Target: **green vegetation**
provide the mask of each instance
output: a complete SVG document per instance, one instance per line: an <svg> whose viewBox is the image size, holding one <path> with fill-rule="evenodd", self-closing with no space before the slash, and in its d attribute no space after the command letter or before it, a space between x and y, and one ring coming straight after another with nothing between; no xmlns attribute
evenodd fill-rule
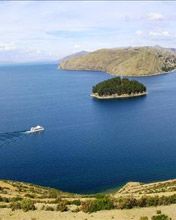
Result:
<svg viewBox="0 0 176 220"><path fill-rule="evenodd" d="M135 80L130 80L126 78L121 79L120 77L114 77L116 78L112 78L99 83L98 84L94 86L92 90L93 94L97 94L100 96L110 96L116 94L120 96L121 95L125 94L129 95L133 94L137 94L146 92L146 87L141 83Z"/></svg>
<svg viewBox="0 0 176 220"><path fill-rule="evenodd" d="M133 186L131 189L133 190L133 194L135 191L135 193L142 194L149 194L160 193L171 192L175 192L176 190L176 180L171 180L173 181L165 181L163 182L150 184L146 184L138 183L138 187L134 189ZM127 185L120 189L120 192L124 192L126 191L126 187L128 187L128 183ZM128 193L132 193L129 191L128 189Z"/></svg>
<svg viewBox="0 0 176 220"><path fill-rule="evenodd" d="M152 216L152 219L150 220L171 220L171 218L170 218L166 215L161 213L161 210L157 210L156 213L158 215Z"/></svg>
<svg viewBox="0 0 176 220"><path fill-rule="evenodd" d="M45 209L45 211L55 211L55 209L51 206L46 206Z"/></svg>
<svg viewBox="0 0 176 220"><path fill-rule="evenodd" d="M0 195L0 202L9 203L10 202L14 202L22 200L22 198L18 196L10 198L5 197L1 197Z"/></svg>
<svg viewBox="0 0 176 220"><path fill-rule="evenodd" d="M140 220L148 220L150 219L146 216L142 216L141 218L140 216Z"/></svg>
<svg viewBox="0 0 176 220"><path fill-rule="evenodd" d="M167 72L174 70L172 69L174 68L166 65L165 64L162 68L162 71Z"/></svg>
<svg viewBox="0 0 176 220"><path fill-rule="evenodd" d="M72 205L80 206L81 205L81 201L79 200L72 200L74 201L69 201L69 204Z"/></svg>
<svg viewBox="0 0 176 220"><path fill-rule="evenodd" d="M57 191L59 190L52 189L49 191L48 198L56 198L61 194Z"/></svg>
<svg viewBox="0 0 176 220"><path fill-rule="evenodd" d="M156 213L159 215L156 215L152 216L151 220L173 220L171 218L164 214L158 213L160 214ZM140 220L148 220L150 219L146 216L142 216L141 218L140 216Z"/></svg>
<svg viewBox="0 0 176 220"><path fill-rule="evenodd" d="M122 209L127 209L149 207L155 206L156 207L173 204L176 204L176 194L174 194L175 190L176 182L175 180L166 181L151 184L133 183L127 184L118 191L118 196L116 197L113 193L109 194L105 193L101 193L88 195L81 195L75 194L65 193L61 191L50 188L43 187L30 184L21 183L9 181L2 181L0 200L0 208L11 208L12 210L16 210L20 209L26 212L30 210L56 211L63 212L70 211L75 213L81 211L88 213L96 212L101 210ZM158 208L155 215L151 218L144 216L141 217L140 220L169 220L169 218L161 213L162 207L160 211L160 209ZM169 195L164 193L160 196L155 194L154 193L163 192L174 192ZM152 195L148 194L152 191ZM4 195L4 190L6 192Z"/></svg>
<svg viewBox="0 0 176 220"><path fill-rule="evenodd" d="M168 216L164 214L160 214L158 215L152 216L151 220L170 220L172 219L168 217Z"/></svg>
<svg viewBox="0 0 176 220"><path fill-rule="evenodd" d="M67 201L60 201L56 208L57 211L59 211L63 212L68 211L67 205Z"/></svg>
<svg viewBox="0 0 176 220"><path fill-rule="evenodd" d="M117 208L124 209L129 209L135 207L145 207L156 206L165 205L176 204L176 194L169 196L160 196L162 197L156 196L144 196L139 199L133 198L134 197L126 198L121 198L117 199L116 204L117 202Z"/></svg>
<svg viewBox="0 0 176 220"><path fill-rule="evenodd" d="M0 209L3 208L8 208L9 206L5 204L0 204Z"/></svg>
<svg viewBox="0 0 176 220"><path fill-rule="evenodd" d="M102 210L110 210L115 208L113 201L114 200L109 199L111 198L105 197L104 198L100 198L95 200L84 202L82 205L82 211L87 212L85 213L90 213Z"/></svg>
<svg viewBox="0 0 176 220"><path fill-rule="evenodd" d="M153 197L149 196L144 196L138 199L131 197L127 198L123 197L121 197L117 199L112 198L105 196L107 197L98 198L94 200L90 200L85 202L82 202L81 210L89 213L98 211L102 210L117 209L131 209L135 207L147 207L165 205L176 204L176 194L169 196L160 196L162 197L156 196ZM160 210L158 210L157 214L161 214Z"/></svg>
<svg viewBox="0 0 176 220"><path fill-rule="evenodd" d="M36 209L33 201L29 199L24 199L19 202L19 201L12 202L10 205L10 206L12 210L21 209L26 212L30 210L34 210Z"/></svg>
<svg viewBox="0 0 176 220"><path fill-rule="evenodd" d="M72 200L66 200L59 198L46 202L49 204L56 204L56 208L54 208L58 211L64 212L69 210L69 205L74 205L78 206L78 210L88 213L90 213L102 210L119 209L131 209L137 207L143 207L160 206L165 205L176 204L176 194L174 194L170 196L143 196L140 198L128 197L124 197L114 198L106 195L100 194L90 200L82 201L78 199ZM37 203L45 203L45 201L28 199L26 198L24 199L20 197L11 197L13 198L0 197L0 201L6 204L2 204L4 208L8 205L12 210L21 209L24 211L34 210L36 209L34 204ZM53 206L46 206L43 210L53 211ZM157 210L157 214L161 214L161 210Z"/></svg>

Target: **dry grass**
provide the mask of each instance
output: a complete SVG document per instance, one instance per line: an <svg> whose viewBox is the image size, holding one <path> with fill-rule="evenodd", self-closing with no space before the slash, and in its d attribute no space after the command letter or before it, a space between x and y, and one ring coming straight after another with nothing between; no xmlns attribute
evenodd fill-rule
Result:
<svg viewBox="0 0 176 220"><path fill-rule="evenodd" d="M61 63L60 67L64 69L77 70L95 70L108 72L108 73L117 75L134 76L151 75L160 73L166 71L166 72L176 68L176 53L168 49L157 47L139 47L133 48L129 48L109 49L103 49L81 56L77 57L73 57Z"/></svg>
<svg viewBox="0 0 176 220"><path fill-rule="evenodd" d="M142 216L146 216L150 217L155 214L156 214L156 210L160 210L172 218L172 220L176 220L176 204L171 205L167 206L155 207L126 209L120 210L114 209L112 210L100 211L90 214L80 211L83 204L87 201L93 201L104 196L103 194L86 196L62 192L63 191L58 190L20 182L9 181L5 181L1 180L0 183L0 220L11 220L9 219L18 220L46 220L50 219L55 220L70 220L74 219L81 220L90 219L99 220L101 219L106 220L113 219L124 220L128 220L132 219L137 220ZM176 179L166 181L147 184L132 182L127 184L119 190L114 192L110 194L106 194L116 201L116 199L120 197L124 198L129 197L139 198L142 196L151 196L162 195L166 196L176 194ZM9 208L12 202L22 202L25 200L31 200L35 205L36 210L26 212L17 209L13 211Z"/></svg>
<svg viewBox="0 0 176 220"><path fill-rule="evenodd" d="M47 211L43 211L39 210L35 211L24 212L20 210L13 212L12 213L10 209L2 209L0 212L0 219L3 220L76 220L86 220L84 219L91 220L108 220L112 219L119 220L139 220L141 216L146 216L150 219L153 215L156 215L156 211L159 209L163 213L169 216L172 220L176 220L176 205L169 205L171 206L155 207L126 210L116 210L102 211L91 214L89 214L81 212L76 213L72 212L65 212Z"/></svg>

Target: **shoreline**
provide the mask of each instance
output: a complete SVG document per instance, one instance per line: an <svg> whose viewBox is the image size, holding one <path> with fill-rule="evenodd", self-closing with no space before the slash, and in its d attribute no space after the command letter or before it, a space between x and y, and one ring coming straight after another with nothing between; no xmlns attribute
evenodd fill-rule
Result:
<svg viewBox="0 0 176 220"><path fill-rule="evenodd" d="M144 93L133 93L129 95L129 94L118 95L116 94L111 95L107 96L99 96L98 93L92 93L90 96L97 99L117 99L130 98L144 96L148 94L147 92L142 92Z"/></svg>
<svg viewBox="0 0 176 220"><path fill-rule="evenodd" d="M65 193L69 195L73 195L77 196L88 197L96 196L98 194L104 194L108 195L120 192L121 191L127 186L129 185L131 186L135 185L135 189L137 185L138 186L153 186L161 184L174 183L176 183L176 178L171 178L167 179L161 179L150 181L145 181L131 180L130 182L130 180L119 185L118 184L115 186L109 187L106 189L95 192L88 193L86 192L78 193L80 192L74 192L66 191L57 187L52 187L47 185L37 184L32 182L8 179L0 179L0 186L3 184L1 183L10 184L8 183L17 184L21 185L19 184L27 185L35 187L39 187L44 189L47 190L57 190L61 192L61 193ZM165 193L167 192L163 192L161 193Z"/></svg>
<svg viewBox="0 0 176 220"><path fill-rule="evenodd" d="M128 77L132 77L136 78L140 77L138 78L143 77L148 77L157 76L169 74L176 71L176 69L174 69L172 70L167 72L163 71L164 72L158 72L150 74L146 74L136 75L124 75L116 74L108 72L104 72L106 73L113 76L117 76Z"/></svg>
<svg viewBox="0 0 176 220"><path fill-rule="evenodd" d="M141 77L147 77L158 76L168 74L176 71L176 68L170 71L166 72L165 71L159 72L148 74L134 75L136 74L129 75L131 74L119 74L111 73L107 71L90 69L69 69L61 67L60 64L58 65L59 69L60 69L68 71L85 71L96 72L100 72L113 76L128 77L140 78Z"/></svg>
<svg viewBox="0 0 176 220"><path fill-rule="evenodd" d="M129 186L136 187L133 189L137 190L137 187L140 187L147 186L146 191L149 186L154 186L162 184L174 183L175 185L176 181L176 178L170 178L168 179L161 179L150 181L145 182L141 181L136 181L130 180L119 185L108 188L104 190L99 191L92 193L84 193L72 192L66 191L56 187L46 186L47 185L36 184L32 182L20 181L21 180L4 179L0 179L0 186L8 184L13 184L17 185L18 184L25 185L42 188L46 190L58 190L59 192L67 194L67 196L69 195L73 196L74 195L79 197L80 196L87 197L91 196L90 197L94 196L98 194L108 194L121 193L126 187L129 188ZM128 188L128 191L124 193L126 194L130 194L130 190ZM165 191L160 193L167 193ZM149 194L152 194L150 191ZM169 192L173 192L175 191L171 191ZM155 193L157 192L152 192Z"/></svg>

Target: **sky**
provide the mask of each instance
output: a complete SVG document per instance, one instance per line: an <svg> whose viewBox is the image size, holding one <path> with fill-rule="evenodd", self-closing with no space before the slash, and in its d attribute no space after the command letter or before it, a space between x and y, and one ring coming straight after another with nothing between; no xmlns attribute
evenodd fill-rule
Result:
<svg viewBox="0 0 176 220"><path fill-rule="evenodd" d="M58 60L63 57L76 52L84 50L91 51L102 48L109 48L135 46L152 46L159 45L165 47L176 47L176 2L172 1L83 1L0 1L0 63L10 63L44 61Z"/></svg>

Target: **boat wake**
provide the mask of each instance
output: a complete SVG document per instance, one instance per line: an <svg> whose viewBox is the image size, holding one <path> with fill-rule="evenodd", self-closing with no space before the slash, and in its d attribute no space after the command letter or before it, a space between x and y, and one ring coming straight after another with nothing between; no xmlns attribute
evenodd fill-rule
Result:
<svg viewBox="0 0 176 220"><path fill-rule="evenodd" d="M27 135L25 134L29 134L33 133L29 130L23 130L25 131L20 131L10 132L0 133L0 147L2 147L14 142L15 142L20 139L25 137Z"/></svg>
<svg viewBox="0 0 176 220"><path fill-rule="evenodd" d="M15 132L10 132L0 133L0 147L4 146L12 142L14 142L18 139L24 136L26 132L27 131L17 131Z"/></svg>
<svg viewBox="0 0 176 220"><path fill-rule="evenodd" d="M20 131L10 132L0 133L0 147L4 146L5 145L12 143L10 142L14 142L16 141L20 138L22 138L27 134L40 134L43 130L44 132L44 127L38 125L38 126L33 127L29 130Z"/></svg>

